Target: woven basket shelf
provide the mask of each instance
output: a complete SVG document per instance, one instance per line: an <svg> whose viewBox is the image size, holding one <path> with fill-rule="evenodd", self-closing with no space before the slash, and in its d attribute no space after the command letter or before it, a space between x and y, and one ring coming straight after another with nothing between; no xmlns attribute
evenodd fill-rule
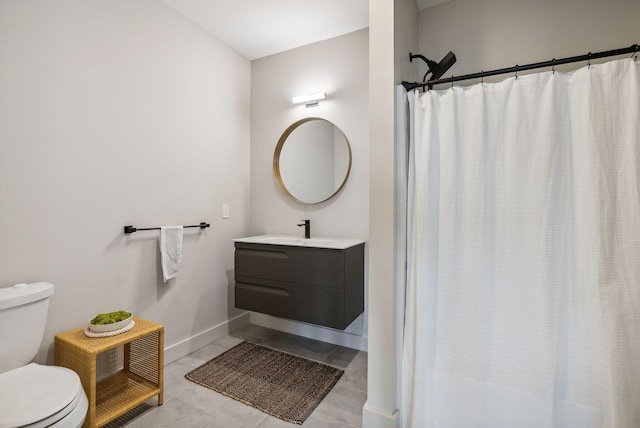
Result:
<svg viewBox="0 0 640 428"><path fill-rule="evenodd" d="M83 328L55 335L55 364L74 370L79 376L89 401L87 416L83 427L101 427L156 395L158 396L158 406L163 402L164 326L134 316L135 325L131 330L115 336L100 338L91 338L86 336ZM124 346L124 369L103 381L96 382L96 359L97 355L120 346Z"/></svg>

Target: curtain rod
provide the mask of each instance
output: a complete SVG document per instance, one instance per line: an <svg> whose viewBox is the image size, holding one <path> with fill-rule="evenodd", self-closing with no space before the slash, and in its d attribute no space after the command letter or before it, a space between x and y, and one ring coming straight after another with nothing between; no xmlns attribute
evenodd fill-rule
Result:
<svg viewBox="0 0 640 428"><path fill-rule="evenodd" d="M419 88L427 86L432 89L433 85L455 82L509 73L516 73L521 71L547 67L554 67L557 65L583 61L589 61L600 58L633 53L640 51L640 47L637 43L626 48L612 50L593 53L570 57L535 63L524 65L486 71L447 78L422 82L409 82L403 81L402 84L407 92Z"/></svg>

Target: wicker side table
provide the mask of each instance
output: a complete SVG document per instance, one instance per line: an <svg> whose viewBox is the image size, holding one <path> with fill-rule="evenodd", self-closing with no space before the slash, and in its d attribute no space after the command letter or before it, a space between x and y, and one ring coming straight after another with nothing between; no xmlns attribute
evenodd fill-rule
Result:
<svg viewBox="0 0 640 428"><path fill-rule="evenodd" d="M159 406L163 404L164 329L162 325L133 316L136 325L130 330L115 336L100 338L89 338L84 333L84 327L55 335L55 364L72 369L78 374L89 401L87 416L82 428L100 427L104 425L156 395ZM98 354L120 346L124 346L124 370L96 384L96 358Z"/></svg>

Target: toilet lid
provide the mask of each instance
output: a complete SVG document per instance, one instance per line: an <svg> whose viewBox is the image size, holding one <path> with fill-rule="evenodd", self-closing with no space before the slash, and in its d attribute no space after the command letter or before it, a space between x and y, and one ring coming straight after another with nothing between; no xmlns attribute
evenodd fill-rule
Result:
<svg viewBox="0 0 640 428"><path fill-rule="evenodd" d="M77 396L81 385L80 380L76 373L68 369L54 366L44 366L32 363L31 364L0 374L0 428L28 425L49 417L69 405Z"/></svg>

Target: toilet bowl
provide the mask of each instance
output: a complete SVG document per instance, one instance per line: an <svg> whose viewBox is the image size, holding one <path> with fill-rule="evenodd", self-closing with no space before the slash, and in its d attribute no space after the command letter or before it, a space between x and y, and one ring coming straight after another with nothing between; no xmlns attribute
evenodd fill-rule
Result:
<svg viewBox="0 0 640 428"><path fill-rule="evenodd" d="M31 362L41 342L46 322L49 298L53 293L53 285L46 283L20 284L7 288L0 288L0 428L15 428L19 427L40 428L48 427L65 428L76 428L81 426L85 419L88 407L88 400L78 375L73 371L64 367L46 366Z"/></svg>
<svg viewBox="0 0 640 428"><path fill-rule="evenodd" d="M85 418L88 406L88 400L76 373L63 367L47 366L32 363L25 366L0 374L0 428L13 428L18 427L41 428L48 427L73 428L81 426Z"/></svg>

